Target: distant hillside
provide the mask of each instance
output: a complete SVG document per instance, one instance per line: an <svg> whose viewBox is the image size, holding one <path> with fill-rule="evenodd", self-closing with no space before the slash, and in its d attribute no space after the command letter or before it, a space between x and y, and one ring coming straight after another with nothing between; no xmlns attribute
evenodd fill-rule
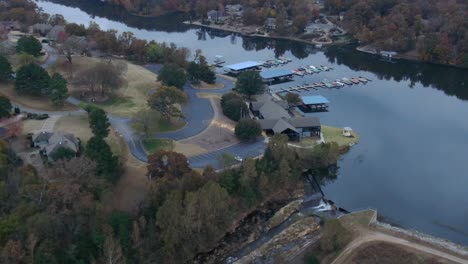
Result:
<svg viewBox="0 0 468 264"><path fill-rule="evenodd" d="M468 67L468 18L468 1L464 0L333 0L325 0L326 10L332 14L343 14L343 26L363 44L370 44L379 50L391 50L400 52L417 51L417 56L424 61Z"/></svg>

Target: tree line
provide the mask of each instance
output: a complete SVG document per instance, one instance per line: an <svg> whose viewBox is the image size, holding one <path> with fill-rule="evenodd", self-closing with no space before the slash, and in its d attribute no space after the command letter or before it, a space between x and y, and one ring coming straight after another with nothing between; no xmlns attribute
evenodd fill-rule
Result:
<svg viewBox="0 0 468 264"><path fill-rule="evenodd" d="M343 12L344 16L343 26L363 44L370 44L379 50L391 50L401 52L416 50L419 58L424 61L468 67L468 22L465 17L468 10L468 5L466 1L412 0L377 0L373 1L363 0L328 0L324 2L328 11L335 14Z"/></svg>
<svg viewBox="0 0 468 264"><path fill-rule="evenodd" d="M147 176L151 190L135 214L114 210L109 206L109 195L116 178L109 174L114 166L118 170L119 164L103 140L109 132L109 122L104 112L98 108L88 107L90 126L94 135L88 143L82 156L59 160L45 170L37 171L32 165L23 165L21 161L5 142L0 142L0 263L183 263L191 260L197 253L209 251L247 213L263 202L273 199L282 193L287 195L302 186L301 171L309 169L326 169L336 162L340 152L336 144L325 144L314 150L295 151L287 146L288 141L286 135L278 135L271 139L263 158L246 160L240 168L216 172L209 167L200 172L191 169L185 156L171 151L159 151L148 157Z"/></svg>

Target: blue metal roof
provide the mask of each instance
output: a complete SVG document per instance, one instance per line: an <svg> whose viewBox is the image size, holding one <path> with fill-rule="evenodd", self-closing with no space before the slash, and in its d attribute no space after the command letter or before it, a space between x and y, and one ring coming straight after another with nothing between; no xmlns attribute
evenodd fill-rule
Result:
<svg viewBox="0 0 468 264"><path fill-rule="evenodd" d="M329 102L329 100L322 96L319 95L315 96L302 96L300 97L304 104L308 105L319 104L328 104Z"/></svg>
<svg viewBox="0 0 468 264"><path fill-rule="evenodd" d="M272 70L268 70L260 72L260 76L264 79L269 79L282 77L290 75L292 75L292 71L291 70L283 69L274 69Z"/></svg>
<svg viewBox="0 0 468 264"><path fill-rule="evenodd" d="M255 61L246 61L244 62L243 62L235 64L225 66L225 67L235 71L240 70L256 67L261 65L259 62Z"/></svg>

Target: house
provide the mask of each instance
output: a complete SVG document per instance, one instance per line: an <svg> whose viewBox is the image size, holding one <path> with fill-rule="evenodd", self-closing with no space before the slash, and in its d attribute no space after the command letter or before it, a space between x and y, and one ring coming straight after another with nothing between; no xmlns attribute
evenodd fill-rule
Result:
<svg viewBox="0 0 468 264"><path fill-rule="evenodd" d="M305 137L320 137L321 129L319 118L315 117L295 117L291 118L280 118L262 119L258 121L262 129L267 135L272 136L276 134L286 134L291 141L298 141Z"/></svg>
<svg viewBox="0 0 468 264"><path fill-rule="evenodd" d="M276 18L267 18L264 25L264 28L268 30L275 30L276 28Z"/></svg>
<svg viewBox="0 0 468 264"><path fill-rule="evenodd" d="M255 102L251 102L249 106L253 114L261 119L286 118L290 118L291 116L287 110L289 106L288 105L287 101L281 100L279 101L271 101Z"/></svg>
<svg viewBox="0 0 468 264"><path fill-rule="evenodd" d="M79 151L80 141L73 134L60 132L43 131L39 131L32 135L32 142L33 146L40 148L42 153L47 156L49 160L53 161L53 158L59 149L64 148L76 153Z"/></svg>
<svg viewBox="0 0 468 264"><path fill-rule="evenodd" d="M207 12L207 15L208 21L216 23L217 22L223 21L225 18L224 12L223 11L211 10Z"/></svg>
<svg viewBox="0 0 468 264"><path fill-rule="evenodd" d="M52 28L53 27L49 24L39 23L32 25L30 31L32 33L36 33L41 35L42 36L46 36Z"/></svg>
<svg viewBox="0 0 468 264"><path fill-rule="evenodd" d="M225 8L227 14L231 16L236 16L234 15L241 16L243 11L243 6L239 4L236 4L232 5L226 5Z"/></svg>
<svg viewBox="0 0 468 264"><path fill-rule="evenodd" d="M65 27L60 25L55 25L57 26L52 27L48 33L47 36L51 41L55 41L60 40L65 33Z"/></svg>

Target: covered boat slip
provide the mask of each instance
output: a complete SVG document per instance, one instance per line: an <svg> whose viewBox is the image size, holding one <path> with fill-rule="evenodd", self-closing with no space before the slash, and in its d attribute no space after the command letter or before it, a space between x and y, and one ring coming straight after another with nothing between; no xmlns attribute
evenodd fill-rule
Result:
<svg viewBox="0 0 468 264"><path fill-rule="evenodd" d="M301 100L302 100L302 104L297 107L301 110L301 111L305 113L312 112L321 112L328 111L328 104L330 103L328 99L320 95L316 95L312 96L300 96Z"/></svg>
<svg viewBox="0 0 468 264"><path fill-rule="evenodd" d="M230 73L231 73L236 75L249 70L255 70L262 64L256 61L244 61L244 62L228 65L227 65L224 67L230 71Z"/></svg>
<svg viewBox="0 0 468 264"><path fill-rule="evenodd" d="M270 83L276 81L274 82L281 81L290 81L293 76L294 72L290 70L284 69L272 69L274 70L269 70L261 71L260 74L261 78L266 82Z"/></svg>

